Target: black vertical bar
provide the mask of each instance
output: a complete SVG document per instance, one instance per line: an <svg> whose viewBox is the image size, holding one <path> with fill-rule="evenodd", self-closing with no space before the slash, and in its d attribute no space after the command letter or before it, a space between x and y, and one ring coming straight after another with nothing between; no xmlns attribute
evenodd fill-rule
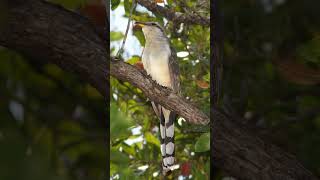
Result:
<svg viewBox="0 0 320 180"><path fill-rule="evenodd" d="M212 0L210 6L211 7L210 20L211 31L210 32L210 44L211 48L210 55L211 59L210 68L211 71L210 76L210 102L211 106L210 119L210 152L211 156L210 157L210 179L213 179L214 173L214 168L213 170L214 164L214 134L213 129L214 123L213 109L218 108L219 98L221 95L222 68L222 64L223 52L222 53L223 46L222 23L222 17L219 10L220 6L218 0Z"/></svg>
<svg viewBox="0 0 320 180"><path fill-rule="evenodd" d="M106 99L105 99L108 113L108 117L106 117L107 124L106 141L105 139L106 145L106 151L107 155L106 166L106 178L110 179L110 75L109 77L106 73L107 78L107 82L106 87L107 85L107 89L106 94L107 92ZM107 48L107 52L110 55L110 12L110 1L108 0L104 0L104 2L106 10L106 24L105 31L104 35L105 35L104 39L108 42L106 42ZM106 72L110 72L110 60L111 59L107 60L107 67L106 67L108 71Z"/></svg>

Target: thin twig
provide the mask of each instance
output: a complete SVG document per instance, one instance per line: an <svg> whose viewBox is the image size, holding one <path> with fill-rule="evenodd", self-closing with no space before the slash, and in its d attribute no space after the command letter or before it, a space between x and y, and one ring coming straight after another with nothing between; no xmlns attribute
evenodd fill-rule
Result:
<svg viewBox="0 0 320 180"><path fill-rule="evenodd" d="M116 55L116 57L118 57L122 54L123 50L126 40L130 25L132 15L134 10L136 6L136 4L135 0L132 0L132 7L130 11L130 16L129 14L128 21L126 31L124 37L121 47L118 51Z"/></svg>

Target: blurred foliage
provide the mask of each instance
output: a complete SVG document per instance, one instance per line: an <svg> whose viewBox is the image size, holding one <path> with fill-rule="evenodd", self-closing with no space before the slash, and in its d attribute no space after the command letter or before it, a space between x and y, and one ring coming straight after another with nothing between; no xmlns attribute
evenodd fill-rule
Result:
<svg viewBox="0 0 320 180"><path fill-rule="evenodd" d="M30 57L25 57L13 51L0 47L0 117L1 121L0 132L0 179L24 179L28 180L57 179L61 180L106 179L107 176L106 171L108 147L105 143L108 124L106 118L108 110L103 98L97 90L87 83L78 78L76 74L69 73L52 64L42 64L46 60L38 61ZM88 2L84 0L66 0L62 1L52 0L52 2L57 3L72 10L81 6Z"/></svg>
<svg viewBox="0 0 320 180"><path fill-rule="evenodd" d="M125 36L121 33L123 32L110 32L110 41L115 41L120 40Z"/></svg>
<svg viewBox="0 0 320 180"><path fill-rule="evenodd" d="M210 133L205 133L201 135L198 139L195 145L195 152L202 152L209 151L210 149L210 143L207 142L210 142Z"/></svg>
<svg viewBox="0 0 320 180"><path fill-rule="evenodd" d="M320 14L318 9L320 2L309 0L303 1L289 0L262 1L264 0L242 1L231 0L222 2L221 10L223 14L224 64L223 99L220 103L226 111L242 118L247 127L252 127L256 132L275 143L290 153L295 154L302 163L316 175L320 176L320 130L319 125L320 111L320 63L319 56L320 42L319 38L320 28ZM215 179L220 179L220 171Z"/></svg>
<svg viewBox="0 0 320 180"><path fill-rule="evenodd" d="M111 8L112 10L116 9L119 5L121 1L119 0L111 0Z"/></svg>
<svg viewBox="0 0 320 180"><path fill-rule="evenodd" d="M110 171L113 179L159 179L161 167L161 159L159 136L159 121L152 109L151 104L140 90L127 83L111 78L111 119L110 123L111 127L111 151L110 155L111 159ZM205 113L209 114L210 110L209 84L210 78L209 62L210 52L210 31L209 27L203 27L196 25L187 25L183 24L179 26L166 21L161 15L149 12L138 6L135 12L132 16L132 20L143 21L156 21L165 27L165 31L178 55L178 59L180 68L180 75L182 90L182 96L186 98L202 109ZM175 148L176 162L179 166L179 169L173 172L172 179L176 179L180 176L187 178L191 177L195 179L209 179L210 159L209 149L210 151L209 128L201 126L201 127L188 124L183 118L179 118L175 123ZM204 7L209 7L209 1L168 1L167 7L169 6L177 11L184 12L192 10L201 14L209 15L209 9ZM128 17L132 4L132 0L125 0L120 2L114 1L111 9L124 8L125 12L122 17ZM126 61L131 64L136 65L140 68L141 60L139 51L138 54L130 56ZM144 46L144 37L141 30L127 35L134 36L139 40L141 46ZM110 39L119 40L115 32L110 32ZM119 25L125 31L126 25ZM111 51L115 51L116 48L111 46ZM126 45L124 51L130 46ZM117 26L117 22L111 22L113 23ZM202 7L197 9L197 6ZM111 14L116 12L111 11Z"/></svg>

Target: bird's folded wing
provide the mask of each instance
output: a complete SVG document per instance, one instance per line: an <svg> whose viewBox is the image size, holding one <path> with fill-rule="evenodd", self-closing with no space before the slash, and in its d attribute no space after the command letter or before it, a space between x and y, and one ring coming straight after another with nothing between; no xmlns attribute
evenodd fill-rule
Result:
<svg viewBox="0 0 320 180"><path fill-rule="evenodd" d="M180 75L179 67L177 59L176 54L173 48L171 48L171 54L169 58L169 69L170 75L172 86L173 91L178 94L180 94L180 84L179 73Z"/></svg>

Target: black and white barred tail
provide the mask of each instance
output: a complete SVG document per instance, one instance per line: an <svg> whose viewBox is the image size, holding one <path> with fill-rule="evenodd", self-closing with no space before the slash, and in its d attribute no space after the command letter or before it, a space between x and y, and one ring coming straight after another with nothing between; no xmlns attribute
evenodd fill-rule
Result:
<svg viewBox="0 0 320 180"><path fill-rule="evenodd" d="M175 160L174 155L175 151L174 144L174 122L176 118L176 114L175 113L168 110L161 106L154 103L152 103L154 109L156 109L155 111L160 120L160 141L161 147L160 145L161 150L162 160L162 170L164 175L165 175L171 171L173 165Z"/></svg>

